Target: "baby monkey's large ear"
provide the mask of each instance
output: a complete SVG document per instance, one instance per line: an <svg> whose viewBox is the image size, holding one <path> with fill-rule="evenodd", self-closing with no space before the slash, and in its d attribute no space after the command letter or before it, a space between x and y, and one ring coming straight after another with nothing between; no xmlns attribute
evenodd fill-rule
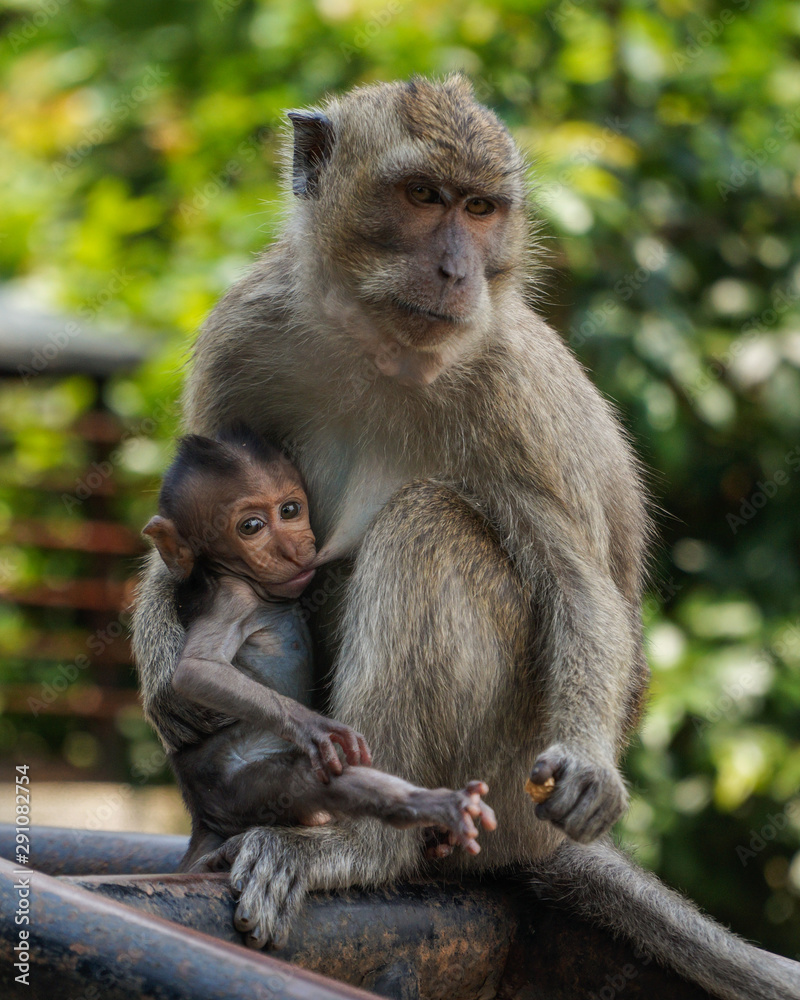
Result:
<svg viewBox="0 0 800 1000"><path fill-rule="evenodd" d="M195 558L191 548L179 533L172 520L155 514L144 528L142 533L151 537L162 559L173 576L178 580L183 580L188 578L194 566Z"/></svg>

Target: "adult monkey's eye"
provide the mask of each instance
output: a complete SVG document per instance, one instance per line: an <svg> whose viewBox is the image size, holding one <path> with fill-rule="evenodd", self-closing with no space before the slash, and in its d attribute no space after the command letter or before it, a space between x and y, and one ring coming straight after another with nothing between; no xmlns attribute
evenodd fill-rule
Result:
<svg viewBox="0 0 800 1000"><path fill-rule="evenodd" d="M300 503L294 501L290 501L283 504L280 509L280 515L281 519L286 520L294 519L299 516L301 509Z"/></svg>
<svg viewBox="0 0 800 1000"><path fill-rule="evenodd" d="M255 535L266 526L265 522L261 519L257 517L249 517L239 525L239 532L244 535L247 536Z"/></svg>
<svg viewBox="0 0 800 1000"><path fill-rule="evenodd" d="M408 189L409 196L416 202L424 204L429 204L438 203L442 200L439 192L435 189L426 185L418 184L411 184Z"/></svg>
<svg viewBox="0 0 800 1000"><path fill-rule="evenodd" d="M477 215L487 215L495 212L495 205L491 202L485 199L479 198L472 198L466 204L466 209L470 214Z"/></svg>

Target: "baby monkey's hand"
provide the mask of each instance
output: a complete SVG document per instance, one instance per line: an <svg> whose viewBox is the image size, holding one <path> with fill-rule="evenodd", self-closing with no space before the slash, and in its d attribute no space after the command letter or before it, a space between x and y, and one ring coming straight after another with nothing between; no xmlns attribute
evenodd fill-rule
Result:
<svg viewBox="0 0 800 1000"><path fill-rule="evenodd" d="M280 736L300 748L309 758L312 768L323 783L328 783L331 775L338 776L343 772L343 766L334 744L338 744L342 748L347 763L353 766L370 766L372 762L370 750L363 736L348 726L320 715L296 703L290 709Z"/></svg>

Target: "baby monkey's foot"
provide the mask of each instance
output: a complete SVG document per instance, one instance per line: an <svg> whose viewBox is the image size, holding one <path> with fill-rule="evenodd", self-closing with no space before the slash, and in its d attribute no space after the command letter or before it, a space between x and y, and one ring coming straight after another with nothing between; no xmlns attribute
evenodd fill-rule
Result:
<svg viewBox="0 0 800 1000"><path fill-rule="evenodd" d="M432 860L442 859L452 854L456 844L456 837L445 827L427 827L423 832L425 857Z"/></svg>
<svg viewBox="0 0 800 1000"><path fill-rule="evenodd" d="M424 825L433 829L426 830L426 855L431 858L442 858L450 854L455 846L461 846L471 855L479 854L480 848L477 839L479 833L478 826L490 831L496 829L497 823L494 811L480 798L488 793L488 787L483 781L471 781L460 791L445 789L419 790L410 797L408 822L398 821L397 826Z"/></svg>

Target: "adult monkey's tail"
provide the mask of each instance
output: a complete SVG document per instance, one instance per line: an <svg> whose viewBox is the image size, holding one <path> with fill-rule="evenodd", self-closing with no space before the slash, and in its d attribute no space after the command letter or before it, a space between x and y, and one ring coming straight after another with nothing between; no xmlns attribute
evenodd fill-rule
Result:
<svg viewBox="0 0 800 1000"><path fill-rule="evenodd" d="M555 854L546 858L533 870L534 884L545 896L576 915L627 940L659 962L723 1000L800 1000L800 963L767 952L745 942L703 914L690 902L635 865L633 861L605 840L584 846L566 840Z"/></svg>

